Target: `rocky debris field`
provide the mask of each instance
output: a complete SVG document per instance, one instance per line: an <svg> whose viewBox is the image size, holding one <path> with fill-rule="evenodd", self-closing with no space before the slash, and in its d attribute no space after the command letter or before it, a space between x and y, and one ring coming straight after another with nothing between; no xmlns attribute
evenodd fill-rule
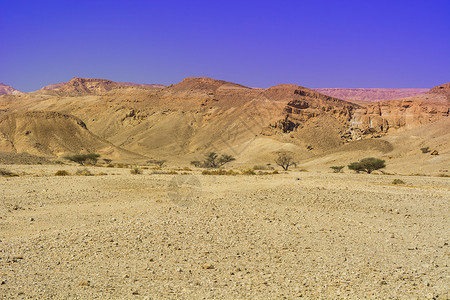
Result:
<svg viewBox="0 0 450 300"><path fill-rule="evenodd" d="M301 172L260 176L153 175L146 169L142 175L131 175L128 169L100 169L109 175L97 176L52 176L61 166L7 166L18 174L30 174L11 178L0 177L0 298L148 299L164 298L179 299L205 298L246 299L321 298L425 298L449 299L450 286L449 260L450 252L450 178ZM395 178L403 180L405 184L391 184Z"/></svg>

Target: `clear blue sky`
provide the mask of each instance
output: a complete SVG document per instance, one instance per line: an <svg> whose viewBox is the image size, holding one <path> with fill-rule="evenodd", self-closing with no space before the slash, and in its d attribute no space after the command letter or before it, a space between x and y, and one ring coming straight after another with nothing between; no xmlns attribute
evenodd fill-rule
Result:
<svg viewBox="0 0 450 300"><path fill-rule="evenodd" d="M399 0L271 1L214 1L130 1L63 0L45 1L0 0L0 81L23 91L32 91L48 84L70 80L73 76L101 78L142 83L176 83L189 76L205 76L235 82L253 87L267 87L281 83L293 83L312 88L327 87L384 87L389 88L430 87L450 81L450 0L403 1Z"/></svg>

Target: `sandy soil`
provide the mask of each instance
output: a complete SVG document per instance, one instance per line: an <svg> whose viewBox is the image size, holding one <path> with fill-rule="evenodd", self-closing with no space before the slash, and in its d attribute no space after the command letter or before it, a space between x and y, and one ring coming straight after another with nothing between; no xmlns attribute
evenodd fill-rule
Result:
<svg viewBox="0 0 450 300"><path fill-rule="evenodd" d="M93 173L106 172L105 176L52 176L58 168L75 172L76 166L0 166L16 172L26 172L30 175L8 178L0 177L0 299L23 298L183 299L200 298L251 299L314 298L449 298L450 214L450 178L302 172L275 175L257 176L154 175L145 169L143 175L131 175L128 169L90 168ZM394 178L402 179L406 185L392 185Z"/></svg>

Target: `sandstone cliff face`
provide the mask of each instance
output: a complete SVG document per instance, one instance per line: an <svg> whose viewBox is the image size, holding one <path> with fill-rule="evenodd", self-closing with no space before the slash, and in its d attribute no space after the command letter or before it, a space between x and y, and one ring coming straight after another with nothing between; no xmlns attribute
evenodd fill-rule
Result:
<svg viewBox="0 0 450 300"><path fill-rule="evenodd" d="M24 94L24 93L15 89L10 86L6 85L2 83L0 83L0 96L3 95L15 95Z"/></svg>
<svg viewBox="0 0 450 300"><path fill-rule="evenodd" d="M426 94L414 97L387 101L378 102L367 106L361 109L355 110L351 120L349 129L345 132L345 140L361 139L365 136L379 137L393 131L406 130L437 121L450 115L450 84L445 84L432 89Z"/></svg>
<svg viewBox="0 0 450 300"><path fill-rule="evenodd" d="M276 124L272 124L272 127L280 129L285 133L290 132L298 128L302 128L309 120L322 116L327 116L335 119L343 125L347 125L351 119L353 111L354 111L360 107L359 105L347 102L342 100L327 96L306 88L300 86L290 85L279 85L268 89L267 94L273 98L283 98L289 100L283 111L284 115L283 119L279 120Z"/></svg>

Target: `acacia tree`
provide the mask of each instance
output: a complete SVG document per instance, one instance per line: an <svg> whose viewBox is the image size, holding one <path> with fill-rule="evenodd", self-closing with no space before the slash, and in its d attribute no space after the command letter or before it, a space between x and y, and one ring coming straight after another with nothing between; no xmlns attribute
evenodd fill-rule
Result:
<svg viewBox="0 0 450 300"><path fill-rule="evenodd" d="M81 165L85 165L86 163L90 163L95 164L100 156L99 154L94 153L90 153L88 154L81 154L69 156L64 157L64 158L69 160L80 164Z"/></svg>
<svg viewBox="0 0 450 300"><path fill-rule="evenodd" d="M163 166L167 161L168 160L159 160L151 159L153 160L148 160L147 163L155 164L156 165L160 167L161 169Z"/></svg>
<svg viewBox="0 0 450 300"><path fill-rule="evenodd" d="M216 153L214 152L210 152L206 154L203 161L191 161L191 164L195 166L195 167L214 168L219 168L226 164L227 163L235 160L235 158L231 155L224 154L219 157L220 156Z"/></svg>
<svg viewBox="0 0 450 300"><path fill-rule="evenodd" d="M289 154L286 152L279 152L277 158L275 159L275 163L280 166L281 166L286 172L291 165L296 166L296 162L294 160L293 156Z"/></svg>
<svg viewBox="0 0 450 300"><path fill-rule="evenodd" d="M384 160L378 159L371 157L370 158L366 158L362 159L358 162L353 162L347 166L349 169L354 170L358 173L362 171L367 172L369 175L372 171L377 170L386 167L385 162Z"/></svg>

